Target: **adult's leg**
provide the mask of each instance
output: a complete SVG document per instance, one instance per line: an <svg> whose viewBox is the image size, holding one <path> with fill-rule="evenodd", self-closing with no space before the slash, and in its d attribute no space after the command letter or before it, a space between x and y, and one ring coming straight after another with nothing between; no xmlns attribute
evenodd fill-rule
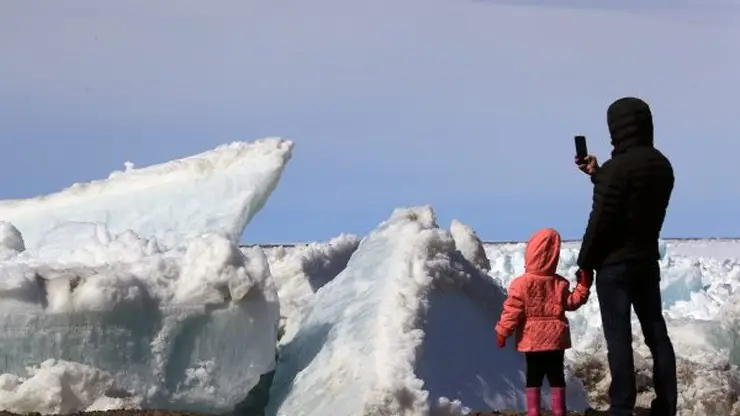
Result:
<svg viewBox="0 0 740 416"><path fill-rule="evenodd" d="M634 363L632 346L630 281L632 280L626 263L603 266L597 275L595 281L600 308L603 329L607 347L607 354L611 377L611 384L609 389L611 414L615 416L631 415L636 401L636 388L634 372Z"/></svg>
<svg viewBox="0 0 740 416"><path fill-rule="evenodd" d="M666 325L662 312L662 302L660 290L660 269L656 261L635 264L635 276L640 278L634 280L633 294L632 295L635 312L640 322L645 341L650 350L653 357L653 380L656 396L651 405L651 414L657 416L675 416L677 409L677 390L676 359L674 349L667 331Z"/></svg>

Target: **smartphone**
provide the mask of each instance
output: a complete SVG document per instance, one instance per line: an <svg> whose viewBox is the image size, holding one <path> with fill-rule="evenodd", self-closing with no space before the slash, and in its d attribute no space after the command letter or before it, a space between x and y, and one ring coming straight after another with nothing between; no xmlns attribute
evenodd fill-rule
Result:
<svg viewBox="0 0 740 416"><path fill-rule="evenodd" d="M575 136L574 141L575 141L576 157L580 160L585 159L588 154L585 136L579 136Z"/></svg>

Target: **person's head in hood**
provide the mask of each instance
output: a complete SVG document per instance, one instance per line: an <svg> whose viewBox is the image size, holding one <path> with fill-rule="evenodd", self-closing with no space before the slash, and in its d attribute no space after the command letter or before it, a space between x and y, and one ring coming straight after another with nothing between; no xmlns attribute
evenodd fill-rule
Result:
<svg viewBox="0 0 740 416"><path fill-rule="evenodd" d="M557 231L551 228L545 228L534 233L527 243L525 254L525 272L536 275L555 275L559 260L561 245L561 236Z"/></svg>
<svg viewBox="0 0 740 416"><path fill-rule="evenodd" d="M653 119L650 107L646 102L641 99L634 97L623 97L613 102L609 107L607 111L607 122L611 138L611 143L614 147L613 154L618 154L623 153L631 148L641 146L653 146L653 138L654 132Z"/></svg>

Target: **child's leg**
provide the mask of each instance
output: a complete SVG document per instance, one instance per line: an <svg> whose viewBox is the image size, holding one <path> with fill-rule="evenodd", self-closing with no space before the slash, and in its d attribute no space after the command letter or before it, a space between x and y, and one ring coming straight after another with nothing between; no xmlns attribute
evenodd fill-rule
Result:
<svg viewBox="0 0 740 416"><path fill-rule="evenodd" d="M553 416L564 416L566 411L565 388L564 365L564 350L552 351L548 352L547 362L547 373L546 373L550 387L552 404L552 412Z"/></svg>
<svg viewBox="0 0 740 416"><path fill-rule="evenodd" d="M562 349L557 351L548 351L546 359L546 374L550 387L565 387L564 366L564 352Z"/></svg>
<svg viewBox="0 0 740 416"><path fill-rule="evenodd" d="M541 352L532 352L528 353L525 353L526 365L526 388L540 388L544 377L547 372L547 361L545 360L546 356Z"/></svg>
<svg viewBox="0 0 740 416"><path fill-rule="evenodd" d="M541 402L541 391L542 381L546 372L546 368L542 362L542 353L534 352L525 354L526 364L526 383L527 413L528 416L540 416Z"/></svg>

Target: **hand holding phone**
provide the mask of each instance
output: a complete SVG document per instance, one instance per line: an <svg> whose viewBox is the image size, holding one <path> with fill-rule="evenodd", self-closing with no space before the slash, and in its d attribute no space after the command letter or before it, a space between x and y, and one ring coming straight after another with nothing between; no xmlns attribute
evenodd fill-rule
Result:
<svg viewBox="0 0 740 416"><path fill-rule="evenodd" d="M598 168L598 163L595 157L588 155L585 136L575 136L575 143L576 151L575 162L579 169L585 173L589 175L593 174Z"/></svg>

